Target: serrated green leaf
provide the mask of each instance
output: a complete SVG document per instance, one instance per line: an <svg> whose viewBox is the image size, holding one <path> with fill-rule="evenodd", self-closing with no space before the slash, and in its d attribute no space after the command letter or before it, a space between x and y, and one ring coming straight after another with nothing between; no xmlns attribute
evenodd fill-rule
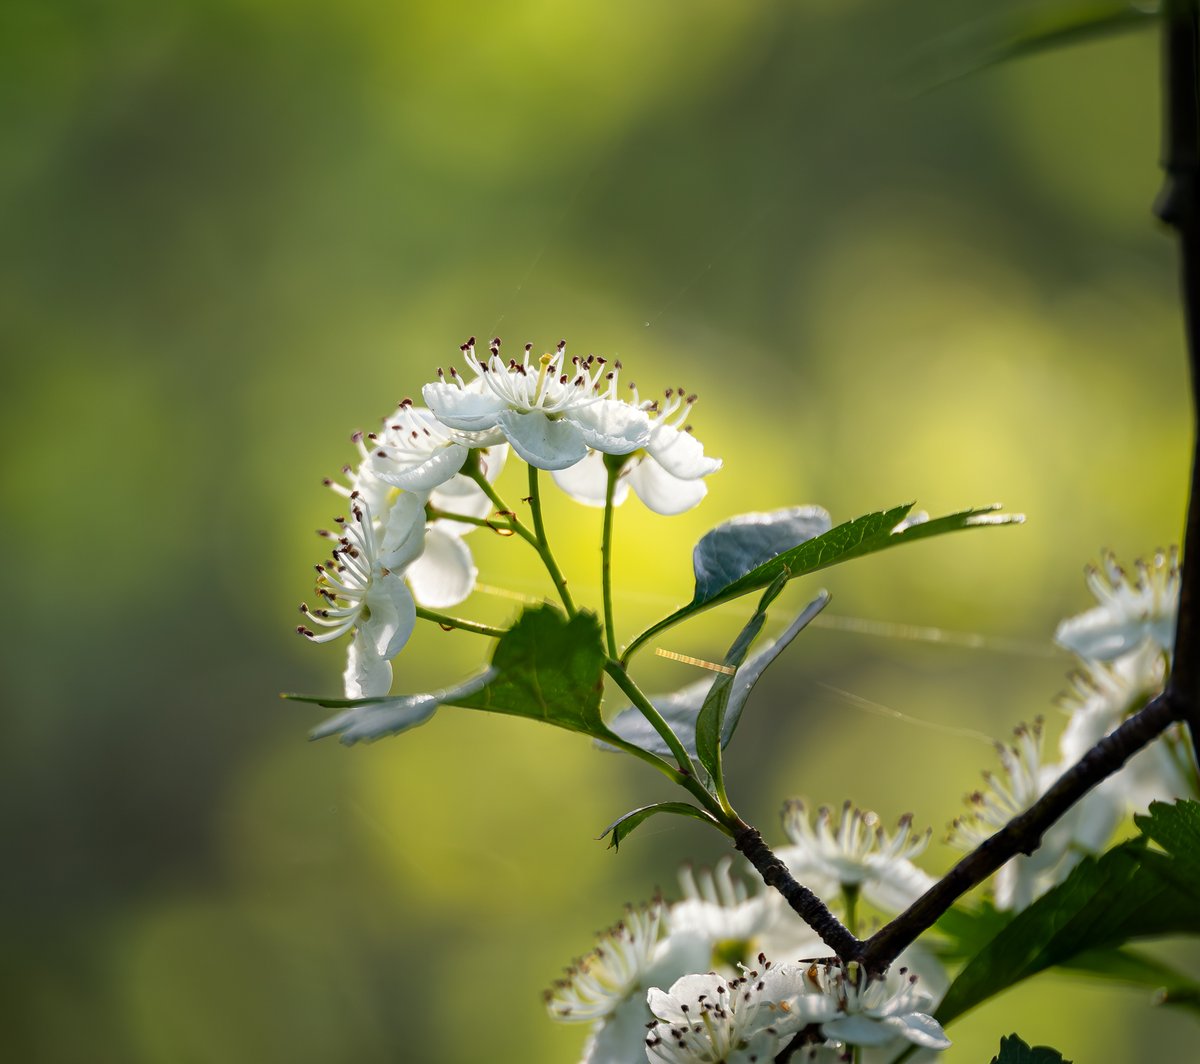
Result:
<svg viewBox="0 0 1200 1064"><path fill-rule="evenodd" d="M346 745L406 731L427 721L442 704L532 718L599 738L612 735L601 720L602 677L606 660L600 624L594 614L582 612L569 619L553 606L541 605L526 609L514 626L497 641L490 669L459 685L436 692L355 700L284 696L299 701L311 702L343 711L325 721L310 734L313 739L338 734Z"/></svg>
<svg viewBox="0 0 1200 1064"><path fill-rule="evenodd" d="M734 677L725 712L722 745L727 746L738 723L747 700L759 678L793 640L830 601L829 593L822 591L795 619L782 634L749 657ZM716 680L707 678L675 692L651 696L652 703L680 739L690 756L697 758L695 739L697 717ZM662 739L636 707L628 706L615 716L609 726L612 731L627 741L667 759L673 758L673 754ZM600 748L613 752L616 748L599 741Z"/></svg>
<svg viewBox="0 0 1200 1064"><path fill-rule="evenodd" d="M1193 866L1200 846L1200 816L1194 802L1173 806L1153 802L1149 816L1137 818L1143 836L1117 846L1097 859L1084 859L1067 879L1022 911L967 963L949 989L936 1015L943 1025L997 993L1049 967L1065 964L1084 953L1116 948L1135 938L1155 935L1200 933L1200 882L1186 874ZM1165 848L1163 854L1150 850L1147 844L1151 839Z"/></svg>
<svg viewBox="0 0 1200 1064"><path fill-rule="evenodd" d="M660 802L630 811L608 826L598 838L602 839L611 834L610 848L618 849L620 843L634 830L650 817L660 813L670 813L694 818L721 828L717 820L705 811L682 802Z"/></svg>
<svg viewBox="0 0 1200 1064"><path fill-rule="evenodd" d="M634 640L625 652L626 660L640 646L657 633L718 604L768 587L783 573L790 580L846 561L908 542L978 526L1020 523L1023 516L997 514L997 506L967 510L928 521L902 524L914 504L906 504L887 510L864 515L774 555L726 583L718 585L704 565L698 563L696 588L691 602L653 625ZM713 532L727 528L735 522L728 522ZM700 555L703 538L696 550Z"/></svg>
<svg viewBox="0 0 1200 1064"><path fill-rule="evenodd" d="M482 689L454 701L457 706L530 718L599 737L610 734L600 715L606 657L601 625L595 614L584 611L569 619L555 607L545 603L525 610L511 629L498 640L492 659L492 676Z"/></svg>
<svg viewBox="0 0 1200 1064"><path fill-rule="evenodd" d="M1072 1064L1072 1062L1065 1060L1059 1052L1049 1047L1043 1046L1031 1047L1015 1034L1001 1038L1001 1046L999 1054L993 1058L991 1064Z"/></svg>

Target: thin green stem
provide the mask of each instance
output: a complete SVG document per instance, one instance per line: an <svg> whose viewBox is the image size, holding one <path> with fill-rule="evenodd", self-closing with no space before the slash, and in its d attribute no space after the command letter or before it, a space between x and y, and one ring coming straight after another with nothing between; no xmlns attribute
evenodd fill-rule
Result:
<svg viewBox="0 0 1200 1064"><path fill-rule="evenodd" d="M550 548L546 534L540 497L540 469L530 464L528 477L529 487L529 501L534 524L535 544L569 616L574 616L577 611L560 568Z"/></svg>
<svg viewBox="0 0 1200 1064"><path fill-rule="evenodd" d="M447 520L471 525L477 527L486 527L501 534L514 534L518 532L516 525L508 518L497 519L488 517L483 518L451 512L427 505L426 513L429 520Z"/></svg>
<svg viewBox="0 0 1200 1064"><path fill-rule="evenodd" d="M612 557L615 489L620 470L619 466L610 465L606 462L607 478L601 551L602 555L602 587L604 624L609 657L616 660L619 656L615 635L615 627L612 594Z"/></svg>
<svg viewBox="0 0 1200 1064"><path fill-rule="evenodd" d="M845 918L844 922L847 929L853 935L857 935L857 907L860 894L860 886L856 884L842 884L841 891L845 908Z"/></svg>
<svg viewBox="0 0 1200 1064"><path fill-rule="evenodd" d="M693 773L689 755L676 734L627 672L613 659L606 664L606 671L655 729L670 749L680 768L678 783L690 791L719 822L728 828L730 833L736 820L736 814L731 815L705 788Z"/></svg>
<svg viewBox="0 0 1200 1064"><path fill-rule="evenodd" d="M499 638L506 634L506 630L490 626L444 614L418 606L415 611L418 618L434 622L446 629L457 629L492 638Z"/></svg>
<svg viewBox="0 0 1200 1064"><path fill-rule="evenodd" d="M536 537L520 520L516 513L509 508L486 477L477 460L464 465L462 472L478 486L492 503L498 513L503 514L512 530L540 551L540 545ZM485 519L470 519L469 524L479 520L481 524L488 524ZM460 520L463 518L455 517L454 519Z"/></svg>

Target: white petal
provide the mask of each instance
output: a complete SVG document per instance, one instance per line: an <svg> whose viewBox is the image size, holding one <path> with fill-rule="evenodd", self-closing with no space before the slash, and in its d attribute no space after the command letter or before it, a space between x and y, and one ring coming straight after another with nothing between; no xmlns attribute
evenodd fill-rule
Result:
<svg viewBox="0 0 1200 1064"><path fill-rule="evenodd" d="M872 904L886 912L897 913L903 911L934 884L934 879L916 866L910 860L872 854L864 858L863 862L868 874L863 883L863 893Z"/></svg>
<svg viewBox="0 0 1200 1064"><path fill-rule="evenodd" d="M574 410L568 416L579 427L588 446L604 453L620 455L628 454L646 445L650 441L651 429L649 416L642 410L618 399L602 399Z"/></svg>
<svg viewBox="0 0 1200 1064"><path fill-rule="evenodd" d="M827 1037L852 1044L866 1046L881 1045L891 1040L896 1032L884 1024L861 1014L848 1014L821 1024L821 1032Z"/></svg>
<svg viewBox="0 0 1200 1064"><path fill-rule="evenodd" d="M477 572L469 548L452 532L432 525L427 532L424 553L407 568L405 575L418 602L427 608L440 609L457 605L466 599L474 588Z"/></svg>
<svg viewBox="0 0 1200 1064"><path fill-rule="evenodd" d="M365 601L370 616L360 622L359 629L381 657L389 661L397 655L411 636L416 621L415 604L412 594L400 576L395 573L390 573L375 581L367 593Z"/></svg>
<svg viewBox="0 0 1200 1064"><path fill-rule="evenodd" d="M403 492L397 498L386 515L379 560L382 567L398 573L419 556L424 548L425 528L425 517L424 500L420 495L410 492Z"/></svg>
<svg viewBox="0 0 1200 1064"><path fill-rule="evenodd" d="M347 665L343 674L345 697L352 699L386 696L390 688L392 679L392 669L389 661L379 655L361 628L356 631L348 647Z"/></svg>
<svg viewBox="0 0 1200 1064"><path fill-rule="evenodd" d="M459 472L470 450L460 443L450 443L438 447L423 461L407 467L394 460L378 458L372 470L376 478L390 485L414 492L429 491L440 486Z"/></svg>
<svg viewBox="0 0 1200 1064"><path fill-rule="evenodd" d="M951 1043L940 1024L933 1017L923 1013L913 1012L901 1017L891 1018L885 1022L893 1031L916 1045L932 1049L943 1050L949 1047Z"/></svg>
<svg viewBox="0 0 1200 1064"><path fill-rule="evenodd" d="M1147 626L1134 619L1117 616L1108 608L1101 606L1061 622L1055 633L1055 641L1061 646L1086 659L1098 661L1109 661L1137 647L1147 634Z"/></svg>
<svg viewBox="0 0 1200 1064"><path fill-rule="evenodd" d="M720 469L722 464L721 460L704 456L703 445L689 433L667 425L658 425L655 429L646 448L647 452L674 476L690 480L708 475Z"/></svg>
<svg viewBox="0 0 1200 1064"><path fill-rule="evenodd" d="M588 506L604 507L607 484L607 473L602 454L597 451L590 451L584 459L565 469L553 471L553 477L557 485L574 500ZM614 505L620 505L627 496L629 488L627 478L623 477L616 483L614 494Z"/></svg>
<svg viewBox="0 0 1200 1064"><path fill-rule="evenodd" d="M439 381L426 384L423 388L422 393L426 404L443 424L450 428L470 432L480 432L495 428L498 416L508 405L498 396L478 386L479 381L465 387Z"/></svg>
<svg viewBox="0 0 1200 1064"><path fill-rule="evenodd" d="M588 452L580 429L568 420L552 420L539 411L521 413L510 409L501 412L498 421L513 449L529 464L541 469L554 470L566 468L583 459Z"/></svg>
<svg viewBox="0 0 1200 1064"><path fill-rule="evenodd" d="M628 475L630 485L645 505L655 513L667 516L683 513L699 504L707 494L707 486L702 479L681 479L668 472L651 456L639 463Z"/></svg>
<svg viewBox="0 0 1200 1064"><path fill-rule="evenodd" d="M619 1005L609 1018L596 1025L585 1044L581 1064L627 1064L638 1059L644 1048L647 1026L653 1019L643 996L636 994Z"/></svg>

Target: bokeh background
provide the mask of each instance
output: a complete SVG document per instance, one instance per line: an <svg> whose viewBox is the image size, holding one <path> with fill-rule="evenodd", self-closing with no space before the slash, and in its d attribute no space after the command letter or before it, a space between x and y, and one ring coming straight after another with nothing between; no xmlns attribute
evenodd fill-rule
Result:
<svg viewBox="0 0 1200 1064"><path fill-rule="evenodd" d="M739 511L819 501L839 519L914 498L933 513L998 499L1029 514L1027 525L918 545L826 574L833 618L807 634L761 687L733 756L734 801L772 835L782 798L856 802L942 829L992 756L984 739L1044 712L1052 739L1061 725L1050 702L1071 663L1049 646L1055 620L1087 605L1080 569L1105 545L1129 559L1178 539L1190 433L1172 245L1149 215L1157 179L1156 36L1146 31L935 84L976 59L994 0L751 0L398 3L298 0L6 0L0 11L0 335L5 573L0 1042L5 1059L31 1062L571 1062L584 1032L546 1021L539 992L628 902L673 889L679 860L713 861L724 848L697 825L652 822L615 855L593 837L623 810L664 795L653 773L528 722L448 709L408 737L350 750L305 740L320 711L277 699L279 690L337 693L341 654L293 635L324 525L340 507L320 481L355 456L347 437L420 388L471 333L619 357L645 393L680 383L700 394L695 432L726 464L702 509L668 521L627 504L618 523L620 621L627 637L689 595L689 547L706 528ZM986 1061L1010 1029L1078 1060L1189 1059L1195 1021L1151 1008L1144 995L1049 976L980 1010L954 1027L950 1061ZM423 630L398 664L398 686L417 691L475 669L485 642ZM599 514L552 497L548 519L580 597L597 595ZM486 584L535 599L547 590L519 543L472 536ZM668 650L716 657L745 613L737 605L669 635ZM692 667L646 655L641 676L659 691L695 680ZM519 604L479 593L460 612L502 622ZM936 843L923 861L935 872L955 856ZM940 643L910 639L910 625L948 632Z"/></svg>

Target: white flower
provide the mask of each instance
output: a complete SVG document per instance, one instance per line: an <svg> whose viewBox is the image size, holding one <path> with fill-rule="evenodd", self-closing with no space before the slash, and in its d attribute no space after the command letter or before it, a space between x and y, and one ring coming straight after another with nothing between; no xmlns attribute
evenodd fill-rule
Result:
<svg viewBox="0 0 1200 1064"><path fill-rule="evenodd" d="M771 1025L776 1016L772 1008L763 1008L761 995L764 985L756 970L734 980L714 973L686 975L675 981L667 993L655 986L647 994L647 1003L656 1020L645 1039L647 1061L670 1064L747 1064L772 1061L779 1049L779 1038Z"/></svg>
<svg viewBox="0 0 1200 1064"><path fill-rule="evenodd" d="M1073 764L1163 687L1165 666L1162 652L1148 640L1132 652L1110 662L1088 662L1070 675L1071 689L1056 700L1071 717L1060 741L1060 751L1066 764ZM1120 818L1128 811L1144 811L1152 800L1191 797L1196 795L1196 780L1179 726L1174 726L1132 757L1121 769L1103 782L1080 803L1089 807L1082 830L1077 828L1076 837L1088 850L1097 851L1104 846Z"/></svg>
<svg viewBox="0 0 1200 1064"><path fill-rule="evenodd" d="M1097 607L1062 622L1055 633L1056 642L1086 659L1109 661L1136 648L1146 639L1169 654L1173 648L1180 586L1179 550L1173 548L1168 552L1157 552L1149 565L1140 559L1136 563L1136 577L1131 581L1110 552L1103 553L1100 568L1089 566L1085 571L1087 584L1099 603Z"/></svg>
<svg viewBox="0 0 1200 1064"><path fill-rule="evenodd" d="M619 363L610 371L606 360L594 358L565 360L565 341L535 362L530 361L531 344L526 346L522 362L501 359L499 339L491 341L487 360L476 358L473 338L461 347L467 362L477 377L466 383L452 366L449 378L439 369L439 381L427 384L422 391L426 402L441 422L478 446L507 440L524 460L538 468L558 471L583 460L590 448L609 454L628 454L645 445L651 435L649 417L638 407L615 398Z"/></svg>
<svg viewBox="0 0 1200 1064"><path fill-rule="evenodd" d="M814 823L803 800L791 800L783 809L783 827L793 845L776 851L793 875L817 894L835 903L843 889L861 890L867 901L890 914L902 911L933 885L933 878L912 863L911 858L924 851L931 833L911 834L912 814L901 817L893 834L885 831L876 813L855 809L849 801L843 804L839 819L828 806L819 807Z"/></svg>
<svg viewBox="0 0 1200 1064"><path fill-rule="evenodd" d="M388 485L415 492L429 492L443 484L460 471L468 456L471 447L454 436L429 410L413 406L411 399L405 398L392 415L386 419L380 432L357 437L367 467L374 476Z"/></svg>
<svg viewBox="0 0 1200 1064"><path fill-rule="evenodd" d="M312 609L303 603L300 610L316 625L327 630L318 634L304 625L296 630L314 642L327 642L353 630L345 679L346 696L353 699L387 694L391 679L390 661L408 641L416 622L415 602L403 578L404 569L420 555L424 546L425 519L423 502L416 496L402 493L377 526L365 497L351 493L351 519L338 518L339 531L321 533L336 542L329 560L317 566L316 592L324 604Z"/></svg>
<svg viewBox="0 0 1200 1064"><path fill-rule="evenodd" d="M766 974L764 995L774 1000L781 1014L774 1025L783 1037L815 1024L824 1038L848 1045L869 1047L904 1041L923 1048L941 1050L951 1045L939 1023L928 1012L934 999L918 986L918 979L905 968L893 969L882 979L870 979L859 964L815 963L804 965L785 965Z"/></svg>
<svg viewBox="0 0 1200 1064"><path fill-rule="evenodd" d="M1002 765L1002 775L984 771L985 788L965 797L971 812L952 823L949 843L967 851L975 848L1015 817L1030 808L1061 775L1062 765L1042 763L1043 730L1040 718L1031 725L1021 724L1014 731L1014 742L1009 747L997 742L996 749ZM1020 910L1064 878L1085 853L1076 836L1102 833L1103 828L1080 831L1085 815L1093 824L1110 820L1107 798L1088 808L1086 802L1078 803L1046 833L1034 854L1014 857L995 874L995 905L1002 910Z"/></svg>
<svg viewBox="0 0 1200 1064"><path fill-rule="evenodd" d="M722 460L706 457L702 444L691 435L690 426L684 425L697 396L686 396L683 390L668 389L662 404L637 400L635 388L635 404L651 415L649 438L643 448L635 452L623 468L614 491L614 506L623 502L631 488L648 508L657 513L668 516L682 513L696 506L708 493L703 478L721 468ZM577 501L592 506L604 506L608 475L601 454L592 451L582 462L553 474L557 484Z"/></svg>

